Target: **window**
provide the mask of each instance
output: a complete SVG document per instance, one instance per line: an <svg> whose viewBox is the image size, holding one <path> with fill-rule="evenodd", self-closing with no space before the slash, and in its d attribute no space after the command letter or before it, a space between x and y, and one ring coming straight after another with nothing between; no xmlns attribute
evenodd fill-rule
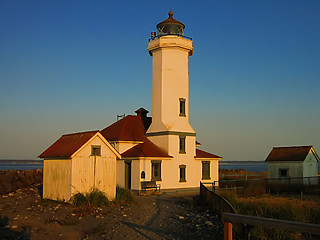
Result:
<svg viewBox="0 0 320 240"><path fill-rule="evenodd" d="M182 154L186 153L185 150L185 145L186 137L184 136L179 136L179 153L183 153Z"/></svg>
<svg viewBox="0 0 320 240"><path fill-rule="evenodd" d="M141 174L141 179L145 179L145 171L142 171Z"/></svg>
<svg viewBox="0 0 320 240"><path fill-rule="evenodd" d="M151 175L152 179L150 180L155 181L161 181L161 161L154 161L150 162L152 163Z"/></svg>
<svg viewBox="0 0 320 240"><path fill-rule="evenodd" d="M210 161L203 161L202 164L202 178L203 180L207 180L210 179Z"/></svg>
<svg viewBox="0 0 320 240"><path fill-rule="evenodd" d="M92 145L91 148L91 156L101 156L101 146L99 145Z"/></svg>
<svg viewBox="0 0 320 240"><path fill-rule="evenodd" d="M185 109L185 104L186 100L184 98L180 98L179 101L179 116L183 116L184 117L186 116Z"/></svg>
<svg viewBox="0 0 320 240"><path fill-rule="evenodd" d="M179 182L186 182L186 165L180 165L179 168L180 174L180 178Z"/></svg>
<svg viewBox="0 0 320 240"><path fill-rule="evenodd" d="M279 169L279 177L288 177L288 173L289 169L287 168L285 169Z"/></svg>

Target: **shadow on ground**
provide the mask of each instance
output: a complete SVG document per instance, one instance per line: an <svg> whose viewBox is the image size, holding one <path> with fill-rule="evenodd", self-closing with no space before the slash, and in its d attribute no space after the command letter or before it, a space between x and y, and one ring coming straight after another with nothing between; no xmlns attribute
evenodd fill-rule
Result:
<svg viewBox="0 0 320 240"><path fill-rule="evenodd" d="M9 228L9 220L7 217L4 217L0 218L0 239L14 239L29 240L30 238L30 228L25 228L21 231L15 230L11 228Z"/></svg>

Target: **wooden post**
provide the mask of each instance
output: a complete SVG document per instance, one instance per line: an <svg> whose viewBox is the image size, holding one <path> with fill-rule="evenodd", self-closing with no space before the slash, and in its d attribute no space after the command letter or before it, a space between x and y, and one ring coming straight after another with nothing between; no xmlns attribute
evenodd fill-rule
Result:
<svg viewBox="0 0 320 240"><path fill-rule="evenodd" d="M289 188L289 193L291 193L291 189L290 178L288 178Z"/></svg>
<svg viewBox="0 0 320 240"><path fill-rule="evenodd" d="M232 223L230 222L225 221L224 224L224 240L232 240Z"/></svg>

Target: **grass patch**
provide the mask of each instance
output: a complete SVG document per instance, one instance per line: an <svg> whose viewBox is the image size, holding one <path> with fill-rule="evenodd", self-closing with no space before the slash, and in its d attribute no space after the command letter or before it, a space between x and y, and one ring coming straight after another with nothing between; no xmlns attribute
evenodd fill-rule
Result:
<svg viewBox="0 0 320 240"><path fill-rule="evenodd" d="M242 198L233 193L224 192L223 197L230 202L237 212L237 213L247 215L269 218L278 219L301 222L317 224L320 224L320 203L313 201L302 201L298 199L291 199L283 197L276 197L267 195L256 197ZM251 239L291 239L312 239L312 237L301 233L294 233L277 229L269 229L258 227L254 227L249 230L249 232Z"/></svg>
<svg viewBox="0 0 320 240"><path fill-rule="evenodd" d="M131 191L131 190L123 188L119 186L117 186L116 189L116 194L115 203L118 204L129 204L134 202L134 197L132 192Z"/></svg>

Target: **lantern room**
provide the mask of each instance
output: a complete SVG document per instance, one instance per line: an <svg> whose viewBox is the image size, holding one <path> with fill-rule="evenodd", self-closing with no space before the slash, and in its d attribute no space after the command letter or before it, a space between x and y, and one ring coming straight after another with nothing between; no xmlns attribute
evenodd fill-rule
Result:
<svg viewBox="0 0 320 240"><path fill-rule="evenodd" d="M169 18L161 22L156 26L158 30L158 37L162 36L163 35L179 35L184 36L184 31L185 25L182 23L173 18L173 12L171 11L168 13L169 17Z"/></svg>

